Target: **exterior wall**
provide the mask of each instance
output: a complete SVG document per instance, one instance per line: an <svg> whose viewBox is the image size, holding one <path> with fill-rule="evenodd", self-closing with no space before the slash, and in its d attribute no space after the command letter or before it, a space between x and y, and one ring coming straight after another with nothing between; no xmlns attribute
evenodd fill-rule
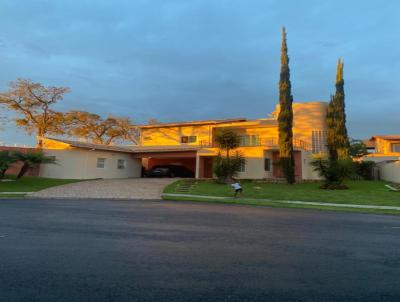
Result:
<svg viewBox="0 0 400 302"><path fill-rule="evenodd" d="M385 164L384 164L379 168L380 174L380 178L383 180L396 183L400 183L400 161L395 161L397 162L393 162Z"/></svg>
<svg viewBox="0 0 400 302"><path fill-rule="evenodd" d="M25 153L28 152L37 150L34 148L28 148L16 147L0 146L0 151L11 151L9 152L17 151ZM21 162L17 162L12 164L6 172L6 175L17 175L22 167L22 163ZM28 176L38 176L39 174L40 167L38 166L39 167L30 168L25 175Z"/></svg>
<svg viewBox="0 0 400 302"><path fill-rule="evenodd" d="M312 131L327 131L327 125L326 116L327 112L328 104L327 102L307 102L303 103L293 103L293 135L295 139L301 140L312 146ZM280 110L280 107L278 103L275 110L272 114L275 117L277 117Z"/></svg>
<svg viewBox="0 0 400 302"><path fill-rule="evenodd" d="M320 180L323 178L319 176L318 172L314 171L313 167L309 163L313 160L313 156L312 152L308 151L304 151L306 152L302 152L302 176L303 180Z"/></svg>
<svg viewBox="0 0 400 302"><path fill-rule="evenodd" d="M46 150L46 156L56 156L57 164L53 164L41 165L40 176L52 178L73 179L84 179L107 178L118 178L141 177L141 163L139 159L133 158L131 154L127 153L101 151L77 148L71 148L64 150L60 149ZM106 160L105 168L97 168L97 158L105 158ZM125 159L125 169L117 169L117 159Z"/></svg>
<svg viewBox="0 0 400 302"><path fill-rule="evenodd" d="M197 142L193 143L183 144L186 145L197 145L201 142L208 144L211 140L211 125L190 126L157 128L142 129L141 138L141 146L172 146L181 145L181 136L197 136Z"/></svg>
<svg viewBox="0 0 400 302"><path fill-rule="evenodd" d="M246 160L245 168L245 172L238 172L238 178L245 179L261 179L266 178L266 174L264 170L264 148L256 147L244 147L242 148L238 148L237 150L242 153Z"/></svg>
<svg viewBox="0 0 400 302"><path fill-rule="evenodd" d="M364 156L363 159L365 161L374 161L375 163L379 163L392 160L400 160L400 155L394 156L387 155L381 154L369 154L371 155Z"/></svg>

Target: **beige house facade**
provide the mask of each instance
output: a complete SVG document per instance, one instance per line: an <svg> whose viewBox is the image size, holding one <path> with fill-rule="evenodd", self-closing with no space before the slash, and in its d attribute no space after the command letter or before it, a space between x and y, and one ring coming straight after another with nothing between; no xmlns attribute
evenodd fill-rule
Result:
<svg viewBox="0 0 400 302"><path fill-rule="evenodd" d="M119 147L90 144L66 140L45 138L43 145L46 155L54 157L57 163L41 165L39 175L42 177L66 179L73 179L122 178L141 177L141 161L133 157L131 150Z"/></svg>
<svg viewBox="0 0 400 302"><path fill-rule="evenodd" d="M245 157L246 162L239 173L238 177L244 179L277 179L283 177L279 167L276 163L279 159L277 111L279 113L279 105L270 117L251 120L243 118L233 119L198 121L150 125L144 125L140 127L140 145L133 148L137 157L141 159L145 170L157 165L167 164L182 165L194 172L197 178L213 178L213 160L217 155L219 150L214 140L216 133L223 128L233 130L241 136L241 145L237 150ZM310 102L306 103L293 103L294 121L293 127L296 171L297 180L317 179L318 177L309 164L313 154L326 151L326 133L327 127L326 120L327 102Z"/></svg>
<svg viewBox="0 0 400 302"><path fill-rule="evenodd" d="M125 147L98 145L62 139L44 138L43 146L48 156L54 156L57 161L56 165L42 165L40 171L41 177L80 179L141 177L143 171L158 165L180 165L192 171L196 178L214 178L213 167L214 160L220 150L215 142L215 134L222 129L229 129L239 134L241 141L240 146L236 151L240 152L245 158L245 163L238 174L240 179L282 179L283 175L277 162L279 161L278 128L277 114L280 110L278 105L275 111L269 117L249 120L244 118L152 124L139 126L139 144L135 146ZM305 180L318 179L318 175L311 169L310 162L314 154L326 152L326 113L328 104L324 102L293 103L294 120L293 127L293 137L295 165L295 174L298 181Z"/></svg>

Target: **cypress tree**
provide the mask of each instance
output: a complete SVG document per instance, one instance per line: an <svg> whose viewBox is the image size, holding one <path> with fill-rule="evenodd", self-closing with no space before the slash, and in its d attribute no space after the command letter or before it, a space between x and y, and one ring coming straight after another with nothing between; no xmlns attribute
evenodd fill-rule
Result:
<svg viewBox="0 0 400 302"><path fill-rule="evenodd" d="M343 74L344 64L343 60L339 59L337 64L336 83L335 85L336 89L335 95L331 96L331 100L328 107L327 118L328 128L327 141L329 153L330 158L335 160L339 158L343 158L348 157L349 153L349 140L346 125L345 100L344 85L344 81Z"/></svg>
<svg viewBox="0 0 400 302"><path fill-rule="evenodd" d="M278 116L279 134L280 164L284 175L288 183L293 184L295 181L295 176L293 148L293 112L292 108L293 98L291 94L291 89L290 74L288 53L285 28L283 26L282 31L281 60L281 66L279 86L279 97L280 111Z"/></svg>

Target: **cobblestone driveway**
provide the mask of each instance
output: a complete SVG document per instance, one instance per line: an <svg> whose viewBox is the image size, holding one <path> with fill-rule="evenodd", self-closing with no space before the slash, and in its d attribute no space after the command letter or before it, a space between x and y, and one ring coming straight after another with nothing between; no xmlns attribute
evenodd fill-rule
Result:
<svg viewBox="0 0 400 302"><path fill-rule="evenodd" d="M132 179L108 179L85 181L59 186L47 189L29 194L30 197L53 198L100 198L139 199L160 199L160 195L165 186L177 180L176 179L160 178L136 178Z"/></svg>

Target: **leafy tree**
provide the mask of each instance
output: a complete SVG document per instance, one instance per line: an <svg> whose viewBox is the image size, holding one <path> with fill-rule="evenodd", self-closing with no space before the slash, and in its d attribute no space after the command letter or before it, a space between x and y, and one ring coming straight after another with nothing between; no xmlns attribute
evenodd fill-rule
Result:
<svg viewBox="0 0 400 302"><path fill-rule="evenodd" d="M38 150L39 151L29 151L25 153L23 152L15 152L14 154L17 160L23 163L23 164L17 176L18 179L25 175L27 171L31 168L38 166L41 164L52 164L56 163L56 161L53 157L49 157L45 155L42 151Z"/></svg>
<svg viewBox="0 0 400 302"><path fill-rule="evenodd" d="M105 119L98 115L84 111L71 111L65 114L65 124L67 134L77 137L84 138L94 143L109 145L122 140L129 140L136 144L137 144L138 131L128 118L111 117L111 115Z"/></svg>
<svg viewBox="0 0 400 302"><path fill-rule="evenodd" d="M17 161L17 158L11 152L7 150L2 150L4 151L0 151L0 178L4 178L6 172L9 168L11 164Z"/></svg>
<svg viewBox="0 0 400 302"><path fill-rule="evenodd" d="M324 179L324 184L320 187L323 189L347 189L348 187L342 183L346 179L344 178L351 177L355 173L353 164L352 160L348 158L344 158L336 160L332 160L331 157L321 156L316 156L310 163L314 170L314 171L318 172L320 176Z"/></svg>
<svg viewBox="0 0 400 302"><path fill-rule="evenodd" d="M349 156L353 158L358 159L368 154L367 148L364 142L361 140L352 139L351 141L350 139L349 150Z"/></svg>
<svg viewBox="0 0 400 302"><path fill-rule="evenodd" d="M227 159L228 158L230 157L230 151L239 147L240 145L240 136L235 132L231 130L224 128L217 132L215 137L215 141L219 148L225 151Z"/></svg>
<svg viewBox="0 0 400 302"><path fill-rule="evenodd" d="M214 172L218 178L218 181L222 183L227 183L232 182L233 177L237 176L237 174L240 170L240 167L245 163L245 159L237 150L232 158L231 154L232 150L236 149L240 144L240 136L232 130L226 129L222 129L216 133L215 140L216 143L220 149L219 153L215 160L214 165Z"/></svg>
<svg viewBox="0 0 400 302"><path fill-rule="evenodd" d="M16 112L19 116L16 120L16 125L26 130L29 134L36 133L37 137L37 143L38 147L42 147L42 137L51 134L63 134L63 114L52 109L53 105L63 99L64 94L70 91L69 88L61 87L46 87L39 83L32 82L31 80L19 79L17 81L11 83L9 91L4 93L0 93L0 104L7 108L9 110Z"/></svg>
<svg viewBox="0 0 400 302"><path fill-rule="evenodd" d="M335 95L331 97L327 113L327 125L328 123L327 141L329 156L334 160L341 158L345 158L349 156L349 144L350 146L346 124L345 101L344 84L343 73L344 65L343 61L339 58L337 66L336 83L335 85L336 89Z"/></svg>
<svg viewBox="0 0 400 302"><path fill-rule="evenodd" d="M289 184L293 184L295 181L295 173L293 147L293 108L292 110L293 97L291 93L291 89L290 74L288 53L285 28L283 26L282 31L281 61L280 81L279 82L279 99L280 109L278 117L279 134L280 163L284 176Z"/></svg>

